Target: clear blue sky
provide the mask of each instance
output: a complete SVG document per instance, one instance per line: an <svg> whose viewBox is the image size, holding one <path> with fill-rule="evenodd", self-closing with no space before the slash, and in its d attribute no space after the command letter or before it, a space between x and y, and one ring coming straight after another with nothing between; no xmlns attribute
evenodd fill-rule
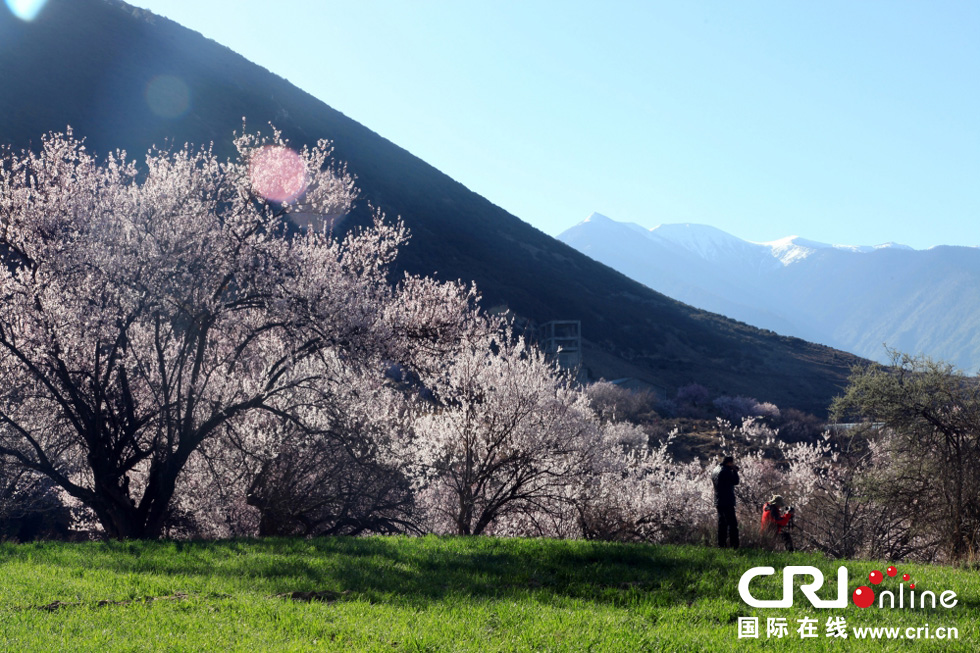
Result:
<svg viewBox="0 0 980 653"><path fill-rule="evenodd" d="M425 160L512 213L553 236L595 211L648 226L671 222L704 222L749 240L764 241L795 234L830 243L867 244L896 241L920 248L941 244L980 246L980 2L861 1L779 2L673 0L661 2L540 2L261 0L137 0L133 3L168 17L223 44L276 73Z"/></svg>

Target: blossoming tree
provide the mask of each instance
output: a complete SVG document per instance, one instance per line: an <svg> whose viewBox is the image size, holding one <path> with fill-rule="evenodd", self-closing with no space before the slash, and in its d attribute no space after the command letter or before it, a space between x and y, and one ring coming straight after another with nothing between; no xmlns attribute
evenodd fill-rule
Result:
<svg viewBox="0 0 980 653"><path fill-rule="evenodd" d="M351 176L331 162L327 142L294 152L276 132L268 139L253 134L236 137L237 159L222 162L209 150L151 151L140 167L118 151L99 161L70 132L46 136L39 153L2 151L0 172L0 455L53 481L75 501L88 507L109 537L158 537L190 464L210 446L230 440L243 449L273 452L284 423L303 431L310 406L328 396L336 364L376 370L393 361L411 361L429 349L411 343L432 342L466 328L474 299L472 289L410 277L392 285L388 267L406 236L404 227L377 218L373 227L337 240L317 224L295 234L288 215L326 216L346 213L357 194Z"/></svg>
<svg viewBox="0 0 980 653"><path fill-rule="evenodd" d="M570 489L588 470L601 442L586 394L572 386L570 378L547 361L542 353L500 325L488 324L484 338L471 341L448 357L443 367L423 378L436 399L414 418L415 435L404 452L406 464L421 491L420 498L428 517L430 530L467 535L481 534L505 519L549 516L568 502Z"/></svg>

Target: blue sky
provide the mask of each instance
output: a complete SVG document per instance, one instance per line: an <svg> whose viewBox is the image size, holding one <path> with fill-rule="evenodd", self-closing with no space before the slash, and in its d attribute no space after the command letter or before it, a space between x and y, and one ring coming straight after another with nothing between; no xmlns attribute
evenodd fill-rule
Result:
<svg viewBox="0 0 980 653"><path fill-rule="evenodd" d="M941 244L980 246L980 2L726 2L515 2L328 0L137 0L133 3L178 21L280 75L552 236L595 212L650 227L667 222L704 222L749 240L764 241L795 234L830 243L871 244L894 241L920 248Z"/></svg>

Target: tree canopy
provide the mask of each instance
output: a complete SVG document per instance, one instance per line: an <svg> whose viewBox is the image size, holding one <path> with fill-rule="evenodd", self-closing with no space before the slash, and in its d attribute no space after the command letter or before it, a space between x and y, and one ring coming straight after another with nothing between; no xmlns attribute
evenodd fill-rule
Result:
<svg viewBox="0 0 980 653"><path fill-rule="evenodd" d="M907 507L907 515L921 529L927 529L940 536L954 559L976 553L980 544L980 441L980 384L977 379L963 376L950 364L894 352L891 367L874 364L854 371L845 394L834 401L832 412L838 419L858 417L872 422L885 433L875 444L888 452L889 468L881 471L877 493Z"/></svg>
<svg viewBox="0 0 980 653"><path fill-rule="evenodd" d="M45 137L39 153L4 151L0 163L0 377L0 454L50 479L74 500L90 509L109 536L152 537L161 534L181 475L205 443L218 438L252 450L271 446L282 422L308 430L309 406L322 400L341 367L380 369L393 361L409 363L424 347L409 346L409 341L441 339L466 326L474 298L471 288L410 277L390 284L389 265L407 236L405 229L378 216L373 227L336 240L323 217L346 213L357 195L352 177L331 161L328 142L295 152L275 133L269 138L248 134L236 137L237 159L221 163L209 149L151 150L140 166L118 151L98 160L69 132ZM310 227L295 233L288 218L297 214L315 217Z"/></svg>

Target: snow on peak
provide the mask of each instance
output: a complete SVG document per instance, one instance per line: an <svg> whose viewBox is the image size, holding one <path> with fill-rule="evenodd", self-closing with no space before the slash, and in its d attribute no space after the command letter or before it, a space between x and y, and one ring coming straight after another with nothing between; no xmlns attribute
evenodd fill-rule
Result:
<svg viewBox="0 0 980 653"><path fill-rule="evenodd" d="M685 250L708 261L722 264L733 263L751 264L761 269L791 265L809 257L819 250L832 249L857 253L867 253L882 249L913 250L907 246L891 242L874 246L854 246L819 242L795 235L768 242L754 242L744 240L710 225L691 223L675 223L661 224L649 230L635 223L619 222L595 211L577 226L589 224L593 227L591 238L596 238L597 230L602 233L604 239L612 240L623 237L621 229L625 228L668 246ZM559 237L571 243L573 229L569 229Z"/></svg>
<svg viewBox="0 0 980 653"><path fill-rule="evenodd" d="M895 249L909 251L916 251L910 246L893 242L889 242L874 246L874 250L883 249Z"/></svg>
<svg viewBox="0 0 980 653"><path fill-rule="evenodd" d="M807 239L795 235L773 241L759 244L770 249L772 256L780 262L784 267L807 258L817 250L832 247L831 245Z"/></svg>
<svg viewBox="0 0 980 653"><path fill-rule="evenodd" d="M717 228L708 225L687 223L677 223L675 224L662 224L649 230L649 235L655 239L687 250L709 260L714 260L733 255L743 255L754 249L754 245Z"/></svg>
<svg viewBox="0 0 980 653"><path fill-rule="evenodd" d="M593 212L590 216L558 235L558 239L582 251L587 253L596 248L611 247L614 251L620 247L619 243L628 238L635 239L637 234L644 238L649 237L648 229L634 223L618 222L598 212Z"/></svg>
<svg viewBox="0 0 980 653"><path fill-rule="evenodd" d="M591 215L584 220L580 224L584 223L597 222L615 222L610 218L602 214L594 211Z"/></svg>
<svg viewBox="0 0 980 653"><path fill-rule="evenodd" d="M612 219L598 212L593 212L590 216L576 225L576 227L587 224L607 230L624 227L631 229L645 235L649 235L647 229L635 223L620 222ZM564 233L572 231L571 228Z"/></svg>
<svg viewBox="0 0 980 653"><path fill-rule="evenodd" d="M782 239L760 244L770 248L774 257L786 266L802 260L808 257L818 250L829 248L856 253L867 253L876 251L880 249L891 249L912 250L911 247L891 242L874 246L857 246L836 244L832 245L802 238L798 236L790 236Z"/></svg>

